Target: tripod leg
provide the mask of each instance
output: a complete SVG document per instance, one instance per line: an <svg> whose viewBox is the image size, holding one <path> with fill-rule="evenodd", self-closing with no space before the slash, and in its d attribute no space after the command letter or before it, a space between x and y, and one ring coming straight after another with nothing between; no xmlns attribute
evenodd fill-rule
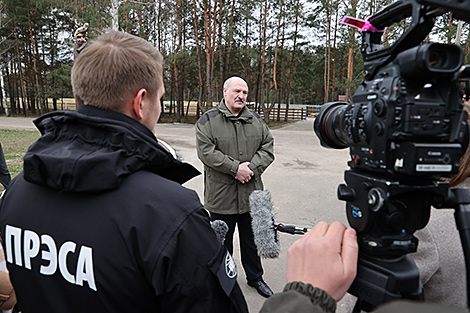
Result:
<svg viewBox="0 0 470 313"><path fill-rule="evenodd" d="M463 251L465 262L467 277L467 307L470 308L470 243L470 193L468 189L460 188L452 188L451 190L456 198L455 205L454 204L456 225L460 235Z"/></svg>
<svg viewBox="0 0 470 313"><path fill-rule="evenodd" d="M360 313L361 311L362 306L361 304L361 300L358 298L357 298L354 308L353 307L352 313Z"/></svg>
<svg viewBox="0 0 470 313"><path fill-rule="evenodd" d="M467 307L470 308L470 280L469 276L470 270L470 207L469 203L464 205L458 205L459 208L456 208L455 213L455 217L457 226L460 236L464 255L467 277Z"/></svg>

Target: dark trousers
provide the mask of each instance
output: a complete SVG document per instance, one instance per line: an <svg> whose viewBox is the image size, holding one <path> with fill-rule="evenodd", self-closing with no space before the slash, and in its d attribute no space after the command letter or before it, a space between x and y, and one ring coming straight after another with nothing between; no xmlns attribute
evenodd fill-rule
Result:
<svg viewBox="0 0 470 313"><path fill-rule="evenodd" d="M228 231L225 240L225 245L232 256L233 254L233 238L235 227L238 223L238 228L240 244L241 260L246 276L247 281L251 283L262 279L263 270L260 258L258 255L256 246L254 242L254 238L251 223L251 217L250 213L230 215L224 215L213 213L211 213L211 220L222 220L228 225Z"/></svg>

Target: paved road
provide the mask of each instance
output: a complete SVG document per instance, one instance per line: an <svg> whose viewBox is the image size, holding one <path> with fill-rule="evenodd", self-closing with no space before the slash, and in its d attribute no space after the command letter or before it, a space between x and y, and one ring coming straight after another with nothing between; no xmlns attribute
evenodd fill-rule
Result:
<svg viewBox="0 0 470 313"><path fill-rule="evenodd" d="M272 133L275 139L275 152L276 160L267 170L264 175L265 188L271 192L278 223L289 224L310 228L320 220L332 221L339 220L346 224L344 203L336 199L337 185L343 182L343 174L347 167L346 163L349 157L348 150L334 150L322 148L312 129L313 120L307 120L294 123L283 127L272 129ZM155 131L157 136L174 147L177 153L183 160L192 164L202 171L202 165L196 155L195 145L194 126L185 124L157 124ZM263 260L265 272L264 278L275 292L281 291L285 283L286 265L286 252L291 243L299 237L282 233L280 237L281 243L281 253L278 259ZM239 283L245 295L251 312L258 312L264 300L253 288L247 286L244 273L239 261L240 256L235 244L234 256L239 272ZM34 129L31 119L23 118L0 118L0 127L11 129ZM201 174L184 185L197 191L202 201L203 197L203 179ZM344 307L339 303L337 312L345 312Z"/></svg>
<svg viewBox="0 0 470 313"><path fill-rule="evenodd" d="M0 127L1 129L22 130L36 130L36 128L33 123L33 119L31 118L18 118L4 117L0 117Z"/></svg>
<svg viewBox="0 0 470 313"><path fill-rule="evenodd" d="M346 223L344 204L336 198L337 185L343 182L344 171L348 168L346 163L349 157L348 150L334 150L322 148L312 128L313 120L306 120L271 130L275 140L275 146L274 150L276 159L263 175L264 187L271 192L278 223L288 224L310 228L317 222L323 220L330 222L337 220ZM174 147L178 155L202 171L202 164L197 158L193 125L180 125L156 124L156 135ZM274 292L281 292L285 284L286 264L286 252L291 243L299 237L282 233L280 237L281 243L281 253L278 259L263 260L265 273L264 278ZM254 289L246 285L244 272L239 262L240 258L239 252L235 248L234 255L239 273L239 283L246 297L251 312L258 312L264 300ZM201 174L184 185L189 188L195 189L203 201L203 178ZM344 312L344 307L339 303L337 312Z"/></svg>

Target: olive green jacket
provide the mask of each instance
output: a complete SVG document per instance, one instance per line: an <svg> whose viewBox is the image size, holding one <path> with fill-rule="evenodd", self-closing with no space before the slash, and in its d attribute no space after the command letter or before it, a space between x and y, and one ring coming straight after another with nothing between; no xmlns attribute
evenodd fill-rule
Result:
<svg viewBox="0 0 470 313"><path fill-rule="evenodd" d="M248 197L253 190L263 190L261 175L274 160L273 147L274 140L267 126L258 114L244 107L238 116L233 115L222 101L218 107L210 110L203 114L196 124L196 141L198 157L204 165L204 206L208 211L220 214L242 214L250 211ZM235 179L239 163L250 162L249 168L254 172L253 178L247 183L243 184Z"/></svg>
<svg viewBox="0 0 470 313"><path fill-rule="evenodd" d="M301 282L289 282L285 287L282 293L277 293L267 299L258 313L332 313L336 312L336 301L323 290Z"/></svg>
<svg viewBox="0 0 470 313"><path fill-rule="evenodd" d="M336 301L320 288L316 288L311 285L300 282L289 282L285 287L282 293L277 293L267 299L258 313L332 313L336 312ZM462 309L449 306L444 306L433 303L428 303L401 299L385 303L372 311L376 313L465 313L469 311Z"/></svg>

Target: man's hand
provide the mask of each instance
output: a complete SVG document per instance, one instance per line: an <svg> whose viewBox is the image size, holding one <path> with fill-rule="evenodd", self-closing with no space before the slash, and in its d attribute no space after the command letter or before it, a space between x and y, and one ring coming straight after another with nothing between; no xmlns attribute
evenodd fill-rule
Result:
<svg viewBox="0 0 470 313"><path fill-rule="evenodd" d="M355 229L347 229L341 222L335 222L330 225L325 222L320 222L300 239L293 243L288 250L287 259L288 257L287 282L298 281L310 284L325 291L337 301L342 298L352 283L356 275L358 254L358 247Z"/></svg>
<svg viewBox="0 0 470 313"><path fill-rule="evenodd" d="M249 182L254 174L253 171L247 166L251 163L249 162L246 162L239 164L238 170L235 176L235 179L239 180L241 183L245 183Z"/></svg>

